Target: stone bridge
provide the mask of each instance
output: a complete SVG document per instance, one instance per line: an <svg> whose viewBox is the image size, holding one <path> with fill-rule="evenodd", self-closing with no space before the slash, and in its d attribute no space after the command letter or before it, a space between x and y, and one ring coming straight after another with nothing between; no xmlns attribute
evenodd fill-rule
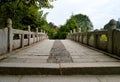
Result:
<svg viewBox="0 0 120 82"><path fill-rule="evenodd" d="M76 33L78 32L70 33L68 34L67 39L63 40L49 40L46 33L44 31L38 32L38 30L36 27L36 32L31 32L30 27L29 25L28 27L28 31L19 30L15 29L12 28L12 21L8 19L8 24L6 28L2 29L0 29L0 75L80 75L107 75L120 74L120 30L116 29L111 29L107 31L100 31L81 33ZM94 81L97 82L103 82L101 81ZM115 25L111 25L112 28Z"/></svg>

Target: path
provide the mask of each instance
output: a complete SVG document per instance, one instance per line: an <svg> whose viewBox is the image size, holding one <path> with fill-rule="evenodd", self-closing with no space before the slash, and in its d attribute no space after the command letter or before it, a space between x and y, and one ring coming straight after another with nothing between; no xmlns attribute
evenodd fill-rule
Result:
<svg viewBox="0 0 120 82"><path fill-rule="evenodd" d="M45 76L37 75L27 75L19 76L21 75L17 76L13 75L15 76L7 76L9 75L5 76L3 75L1 76L0 77L0 82L120 82L120 76L118 75L79 75L75 76L77 75L69 76L49 76L43 75Z"/></svg>
<svg viewBox="0 0 120 82"><path fill-rule="evenodd" d="M28 74L32 74L51 75L67 75L89 74L93 75L112 74L120 74L120 60L115 59L100 52L90 49L72 41L68 40L55 41L53 40L47 40L43 41L34 45L23 50L18 50L7 58L0 61L0 74L18 74L16 75L23 74L21 75Z"/></svg>
<svg viewBox="0 0 120 82"><path fill-rule="evenodd" d="M51 53L51 50L52 46L54 49L53 43L54 45L54 40L46 40L42 42L40 42L40 43L30 47L21 51L17 51L16 53L1 61L0 63L23 63L21 62L26 63L48 63L47 60L49 57ZM61 42L59 46L59 42L57 43L58 45L58 50L56 52L59 52L60 50L59 48L61 44L64 44L64 46L61 46L64 48L65 45L66 50L69 52L71 57L72 57L73 63L92 63L107 62L119 62L119 60L115 59L104 54L99 52L85 47L80 45L79 44L69 40L61 40L62 43ZM64 50L60 51L63 52L63 51ZM52 51L53 52L54 52L56 51Z"/></svg>

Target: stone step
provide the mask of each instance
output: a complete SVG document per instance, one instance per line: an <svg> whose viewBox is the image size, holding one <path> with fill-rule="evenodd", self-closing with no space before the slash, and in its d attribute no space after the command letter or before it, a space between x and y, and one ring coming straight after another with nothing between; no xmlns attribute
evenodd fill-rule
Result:
<svg viewBox="0 0 120 82"><path fill-rule="evenodd" d="M107 63L103 62L105 63L0 63L0 74L3 75L107 75L116 74L120 74L120 63L118 62L105 62Z"/></svg>

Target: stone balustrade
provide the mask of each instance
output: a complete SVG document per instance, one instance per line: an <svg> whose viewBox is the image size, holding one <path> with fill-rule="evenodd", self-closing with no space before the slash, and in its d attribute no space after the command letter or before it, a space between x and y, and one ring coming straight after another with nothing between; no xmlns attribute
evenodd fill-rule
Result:
<svg viewBox="0 0 120 82"><path fill-rule="evenodd" d="M44 33L46 32L38 32L38 28L36 28L36 32L31 32L30 27L29 25L28 27L28 31L21 30L15 29L12 28L12 20L10 19L8 19L7 23L7 27L3 29L0 29L0 56L4 55L6 53L11 52L16 49L21 48L25 48L23 47L28 46L34 43L36 43L40 41L48 38L47 34Z"/></svg>
<svg viewBox="0 0 120 82"><path fill-rule="evenodd" d="M106 51L107 52L114 54L118 56L120 56L120 30L118 29L111 29L107 31L97 31L89 32L81 33L83 32L77 33L69 33L67 37L67 38L75 41L78 42L82 43L95 48Z"/></svg>

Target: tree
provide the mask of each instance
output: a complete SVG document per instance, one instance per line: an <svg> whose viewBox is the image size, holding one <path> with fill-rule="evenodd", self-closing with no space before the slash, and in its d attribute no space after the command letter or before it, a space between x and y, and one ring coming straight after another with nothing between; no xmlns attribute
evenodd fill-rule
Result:
<svg viewBox="0 0 120 82"><path fill-rule="evenodd" d="M104 25L104 29L106 30L110 29L110 25L111 21L115 21L116 23L116 28L120 29L120 21L117 21L113 19L111 19L108 23Z"/></svg>
<svg viewBox="0 0 120 82"><path fill-rule="evenodd" d="M75 14L77 15L73 15L66 21L66 25L65 23L64 25L60 27L59 36L59 38L61 38L65 39L67 35L70 31L71 30L76 29L77 33L78 32L80 28L81 30L81 32L85 32L89 30L92 30L93 28L92 22L90 20L88 16L81 14ZM63 36L63 37L62 38L62 36Z"/></svg>
<svg viewBox="0 0 120 82"><path fill-rule="evenodd" d="M39 10L42 8L50 8L54 7L49 3L55 0L0 0L0 14L1 12L0 19L0 28L5 27L5 22L7 18L11 18L13 21L13 27L16 28L22 29L26 29L26 25L30 25L34 30L35 27L39 27L42 20L43 13L41 13L43 12Z"/></svg>

